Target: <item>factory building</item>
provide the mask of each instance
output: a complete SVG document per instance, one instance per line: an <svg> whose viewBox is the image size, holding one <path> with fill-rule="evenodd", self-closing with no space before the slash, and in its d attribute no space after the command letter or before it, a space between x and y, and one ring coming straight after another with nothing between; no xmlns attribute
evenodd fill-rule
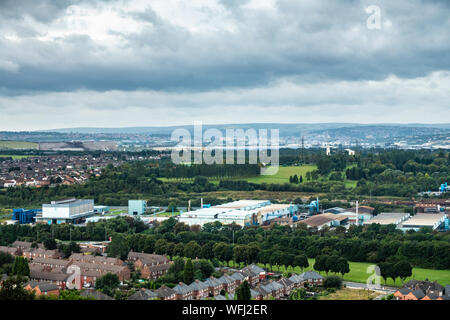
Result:
<svg viewBox="0 0 450 320"><path fill-rule="evenodd" d="M147 209L147 202L144 200L129 200L128 203L128 211L129 215L141 215L146 213Z"/></svg>
<svg viewBox="0 0 450 320"><path fill-rule="evenodd" d="M203 208L198 210L181 213L179 217L179 221L189 225L204 225L205 223L220 222L223 224L229 224L234 223L243 226L268 224L273 219L294 214L298 210L297 206L288 204L272 204L267 200L239 200L207 208Z"/></svg>
<svg viewBox="0 0 450 320"><path fill-rule="evenodd" d="M445 225L445 222L448 218L447 214L442 213L434 214L427 214L417 214L409 219L403 222L399 228L404 231L413 230L417 231L421 228L426 227L432 228L432 230L438 230L441 226Z"/></svg>
<svg viewBox="0 0 450 320"><path fill-rule="evenodd" d="M20 224L27 224L34 223L36 215L42 211L38 209L25 210L27 209L13 209L12 218L13 221L17 221L19 225Z"/></svg>
<svg viewBox="0 0 450 320"><path fill-rule="evenodd" d="M399 225L410 217L410 213L399 213L392 212L388 213L380 213L379 215L375 216L371 219L363 222L364 225L375 224L386 225L393 224L397 226L399 226Z"/></svg>
<svg viewBox="0 0 450 320"><path fill-rule="evenodd" d="M42 214L36 216L36 222L51 224L60 224L65 223L78 224L84 222L87 217L94 215L94 200L90 199L66 199L68 200L57 201L53 201L49 204L42 204Z"/></svg>

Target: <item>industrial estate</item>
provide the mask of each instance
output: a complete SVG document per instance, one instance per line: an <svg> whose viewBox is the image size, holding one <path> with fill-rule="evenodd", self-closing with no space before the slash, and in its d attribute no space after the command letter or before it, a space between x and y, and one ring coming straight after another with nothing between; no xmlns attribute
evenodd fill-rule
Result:
<svg viewBox="0 0 450 320"><path fill-rule="evenodd" d="M294 307L294 317L309 313L304 306L312 305L314 317L329 309L332 315L361 316L358 312L325 301L377 300L383 307L366 309L384 312L387 305L413 310L406 300L433 300L433 311L441 317L437 307L450 300L450 122L450 112L450 8L449 1L309 1L287 0L113 0L0 0L0 303L6 302L4 310L33 311L32 317L54 315L54 305L82 314L93 315L83 308L105 301L96 311L117 307L129 315L138 315L138 304L152 317L160 307L164 318L226 317L280 318L276 306ZM21 301L34 301L29 309Z"/></svg>

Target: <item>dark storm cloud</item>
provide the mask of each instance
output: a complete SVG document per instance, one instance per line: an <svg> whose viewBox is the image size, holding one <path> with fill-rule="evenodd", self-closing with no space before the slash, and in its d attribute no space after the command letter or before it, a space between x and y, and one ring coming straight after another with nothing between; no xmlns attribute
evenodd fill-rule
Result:
<svg viewBox="0 0 450 320"><path fill-rule="evenodd" d="M25 15L29 15L35 19L42 22L49 22L64 13L65 9L70 5L79 3L81 1L73 0L59 0L55 1L51 0L0 0L0 17L8 19L21 19Z"/></svg>
<svg viewBox="0 0 450 320"><path fill-rule="evenodd" d="M211 25L217 26L213 31L195 32L162 16L157 10L149 8L142 12L127 12L126 5L117 11L143 26L137 31L110 30L109 34L121 40L119 44L108 45L94 40L90 34L62 36L46 41L28 38L34 32L45 35L43 31L30 25L18 27L25 13L51 29L53 20L64 15L69 4L100 3L93 1L0 1L0 15L14 24L18 34L29 34L22 41L16 42L0 38L0 89L13 94L22 90L41 91L66 91L85 89L102 91L146 89L170 91L204 91L225 88L240 88L262 86L284 78L299 82L382 80L391 74L405 78L415 78L440 70L450 70L450 20L449 1L311 1L279 0L273 9L258 10L246 8L250 1L220 0L224 13L220 14L233 28L227 28L215 13L210 16ZM382 7L382 30L367 30L365 7L373 3Z"/></svg>

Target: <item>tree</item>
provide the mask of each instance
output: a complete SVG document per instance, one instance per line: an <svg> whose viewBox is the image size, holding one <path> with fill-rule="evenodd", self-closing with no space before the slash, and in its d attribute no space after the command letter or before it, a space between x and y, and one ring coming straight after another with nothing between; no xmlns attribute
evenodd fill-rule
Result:
<svg viewBox="0 0 450 320"><path fill-rule="evenodd" d="M22 300L34 300L35 296L34 291L28 291L24 288L24 284L27 279L22 277L11 277L4 281L0 289L0 300L15 300L13 301Z"/></svg>
<svg viewBox="0 0 450 320"><path fill-rule="evenodd" d="M348 261L345 258L341 257L337 260L337 269L340 274L341 274L343 278L345 273L346 274L349 273L350 270Z"/></svg>
<svg viewBox="0 0 450 320"><path fill-rule="evenodd" d="M107 249L108 255L114 257L121 258L119 259L125 260L127 259L130 248L125 238L122 234L117 233L112 236L112 240Z"/></svg>
<svg viewBox="0 0 450 320"><path fill-rule="evenodd" d="M189 258L194 259L200 256L201 252L201 248L199 244L195 241L191 241L185 245L184 250L184 256Z"/></svg>
<svg viewBox="0 0 450 320"><path fill-rule="evenodd" d="M108 273L103 276L97 279L95 285L96 288L101 290L106 294L112 296L114 295L114 290L118 288L120 284L120 280L116 274Z"/></svg>
<svg viewBox="0 0 450 320"><path fill-rule="evenodd" d="M325 255L321 255L316 257L315 263L313 267L316 271L327 271L327 258L329 258Z"/></svg>
<svg viewBox="0 0 450 320"><path fill-rule="evenodd" d="M177 212L178 210L175 202L171 202L168 206L168 209L167 207L166 212Z"/></svg>
<svg viewBox="0 0 450 320"><path fill-rule="evenodd" d="M208 259L212 259L214 256L214 252L213 250L215 243L214 241L210 241L201 247L201 254L202 258Z"/></svg>
<svg viewBox="0 0 450 320"><path fill-rule="evenodd" d="M17 256L16 255L12 269L12 273L17 276L23 277L27 277L30 275L30 271L28 261L25 257Z"/></svg>
<svg viewBox="0 0 450 320"><path fill-rule="evenodd" d="M388 262L382 262L384 263L379 263L378 266L380 270L380 274L383 279L384 279L386 285L387 279L387 278L391 277L391 276L393 272L393 264Z"/></svg>
<svg viewBox="0 0 450 320"><path fill-rule="evenodd" d="M11 265L14 261L14 256L6 252L0 252L0 274L4 273L8 273L7 270Z"/></svg>
<svg viewBox="0 0 450 320"><path fill-rule="evenodd" d="M49 250L55 250L57 248L57 244L55 240L51 238L47 238L49 239L45 239L43 243L46 249Z"/></svg>
<svg viewBox="0 0 450 320"><path fill-rule="evenodd" d="M163 239L158 239L160 240L157 240L154 247L155 253L161 255L166 253L167 251L167 241Z"/></svg>
<svg viewBox="0 0 450 320"><path fill-rule="evenodd" d="M293 291L290 296L290 300L305 300L307 293L306 289L302 288L301 288Z"/></svg>
<svg viewBox="0 0 450 320"><path fill-rule="evenodd" d="M340 289L342 286L342 280L340 277L334 276L329 276L325 278L323 282L323 287L327 288L333 288Z"/></svg>
<svg viewBox="0 0 450 320"><path fill-rule="evenodd" d="M236 290L236 300L251 300L251 294L250 287L246 279Z"/></svg>
<svg viewBox="0 0 450 320"><path fill-rule="evenodd" d="M410 263L407 261L403 260L401 261L400 261L394 265L395 273L402 281L403 282L404 282L406 278L411 276L412 274L412 267Z"/></svg>
<svg viewBox="0 0 450 320"><path fill-rule="evenodd" d="M193 265L191 259L187 259L187 260L184 267L183 278L184 283L189 285L190 284L194 281L194 270Z"/></svg>
<svg viewBox="0 0 450 320"><path fill-rule="evenodd" d="M307 258L306 255L302 254L303 255L299 255L295 256L293 264L294 264L294 266L300 267L302 272L303 272L304 268L305 268L309 267L309 263Z"/></svg>

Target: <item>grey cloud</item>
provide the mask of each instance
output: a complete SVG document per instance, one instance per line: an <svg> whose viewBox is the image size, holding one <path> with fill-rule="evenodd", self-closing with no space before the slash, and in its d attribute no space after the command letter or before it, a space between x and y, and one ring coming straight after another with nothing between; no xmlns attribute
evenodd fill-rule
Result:
<svg viewBox="0 0 450 320"><path fill-rule="evenodd" d="M204 34L191 32L164 19L155 11L149 8L144 12L130 14L136 21L146 23L139 32L130 33L111 31L110 34L122 38L122 45L111 48L98 44L88 35L62 37L50 43L33 40L25 40L19 45L0 40L0 59L20 66L15 73L0 70L0 86L12 92L23 90L50 91L64 91L82 88L101 91L146 89L170 91L205 91L226 88L247 88L267 85L277 80L286 78L305 83L340 80L358 81L383 79L392 74L406 78L420 77L437 70L449 70L450 39L450 10L447 1L376 1L382 8L382 21L392 21L392 27L383 27L380 31L367 30L365 23L367 16L363 9L374 1L309 1L279 0L274 11L235 9L249 1L224 1L220 3L227 8L235 31L223 28ZM75 1L66 1L50 10L47 17L42 11L51 2L41 1L41 5L26 9L43 22L50 21L51 16L64 13L61 8Z"/></svg>

